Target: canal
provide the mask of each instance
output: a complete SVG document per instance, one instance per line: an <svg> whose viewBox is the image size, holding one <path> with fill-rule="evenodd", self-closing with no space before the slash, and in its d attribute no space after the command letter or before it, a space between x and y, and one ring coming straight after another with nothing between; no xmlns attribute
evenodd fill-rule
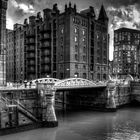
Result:
<svg viewBox="0 0 140 140"><path fill-rule="evenodd" d="M57 115L59 123L59 126L55 128L44 128L27 131L9 135L3 136L0 137L0 140L139 140L140 138L140 107L134 108L132 107L130 108L131 107L127 108L120 109L116 112L111 113L107 112L86 111L81 111L65 112L57 111Z"/></svg>

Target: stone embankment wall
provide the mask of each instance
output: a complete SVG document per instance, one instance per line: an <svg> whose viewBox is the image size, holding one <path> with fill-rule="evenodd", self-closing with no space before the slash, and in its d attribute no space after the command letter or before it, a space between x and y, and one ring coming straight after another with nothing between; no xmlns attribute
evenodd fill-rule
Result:
<svg viewBox="0 0 140 140"><path fill-rule="evenodd" d="M117 86L116 88L116 92L114 98L115 98L115 102L117 107L128 104L131 102L131 95L130 97L131 93L131 88L128 86Z"/></svg>
<svg viewBox="0 0 140 140"><path fill-rule="evenodd" d="M137 100L136 101L140 102L140 81L133 81L130 83L131 91L131 100L133 101Z"/></svg>
<svg viewBox="0 0 140 140"><path fill-rule="evenodd" d="M140 102L140 82L138 81L131 81L130 84L126 85L117 85L116 88L115 96L114 96L116 107L118 107L124 105L129 104L136 101Z"/></svg>

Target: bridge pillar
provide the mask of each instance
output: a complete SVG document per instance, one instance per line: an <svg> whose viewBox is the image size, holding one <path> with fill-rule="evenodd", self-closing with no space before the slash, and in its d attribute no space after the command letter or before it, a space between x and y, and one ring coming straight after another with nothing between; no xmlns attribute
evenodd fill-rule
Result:
<svg viewBox="0 0 140 140"><path fill-rule="evenodd" d="M107 110L112 111L116 111L116 106L115 99L116 87L116 83L112 81L109 81L107 84L107 105L106 106Z"/></svg>
<svg viewBox="0 0 140 140"><path fill-rule="evenodd" d="M45 127L53 127L58 126L58 122L56 116L54 107L55 97L55 91L51 90L49 94L45 94L46 102L46 107L44 117L45 115L44 121L43 119L42 125Z"/></svg>

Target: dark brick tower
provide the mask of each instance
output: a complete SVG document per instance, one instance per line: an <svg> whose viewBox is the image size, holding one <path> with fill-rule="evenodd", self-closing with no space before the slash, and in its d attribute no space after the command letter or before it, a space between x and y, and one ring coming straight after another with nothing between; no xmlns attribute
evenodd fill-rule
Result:
<svg viewBox="0 0 140 140"><path fill-rule="evenodd" d="M6 16L7 4L8 0L0 0L0 85L4 85L6 82L6 78L5 74L6 76L6 71L5 67L6 61L5 63L6 59L5 61L6 55L5 57L6 53L6 49L5 51L6 45Z"/></svg>

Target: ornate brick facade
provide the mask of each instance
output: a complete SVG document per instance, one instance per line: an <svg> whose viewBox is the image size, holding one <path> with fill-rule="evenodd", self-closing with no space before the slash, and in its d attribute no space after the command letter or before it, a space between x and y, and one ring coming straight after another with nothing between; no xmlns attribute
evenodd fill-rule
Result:
<svg viewBox="0 0 140 140"><path fill-rule="evenodd" d="M58 10L57 4L54 4L52 9L47 8L43 10L44 16L42 18L39 12L37 16L33 16L29 17L29 22L26 18L23 27L24 25L23 31L24 29L24 61L25 67L23 68L24 78L21 80L28 80L50 76L51 77L62 79L72 77L78 77L85 78L93 80L107 80L108 70L109 49L108 40L108 18L105 11L103 5L100 10L99 16L97 19L94 10L94 8L90 6L90 7L80 12L77 12L76 5L72 6L70 2L69 5L65 5L65 9L63 13L60 13L59 8ZM19 81L19 78L17 77L16 81Z"/></svg>
<svg viewBox="0 0 140 140"><path fill-rule="evenodd" d="M0 0L0 85L4 85L6 82L6 55L5 57L6 52L5 47L6 49L6 16L7 4L8 0Z"/></svg>

